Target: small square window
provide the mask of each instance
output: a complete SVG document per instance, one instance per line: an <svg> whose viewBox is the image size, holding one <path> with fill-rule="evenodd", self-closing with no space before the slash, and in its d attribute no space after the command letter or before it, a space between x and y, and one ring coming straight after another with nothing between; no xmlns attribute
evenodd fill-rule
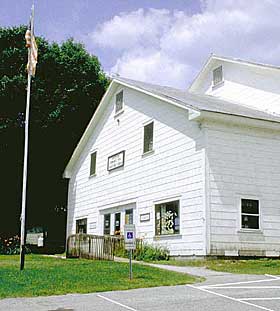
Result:
<svg viewBox="0 0 280 311"><path fill-rule="evenodd" d="M91 154L91 158L90 169L90 176L95 175L96 173L96 164L97 152L95 152Z"/></svg>
<svg viewBox="0 0 280 311"><path fill-rule="evenodd" d="M153 140L154 126L154 122L152 122L144 126L144 138L143 153L145 153L153 150Z"/></svg>
<svg viewBox="0 0 280 311"><path fill-rule="evenodd" d="M116 114L121 111L123 110L123 91L120 91L120 92L116 94L115 108L115 112Z"/></svg>
<svg viewBox="0 0 280 311"><path fill-rule="evenodd" d="M169 202L155 205L155 231L156 235L163 235L178 234L180 231L179 210L179 201L172 201L174 202Z"/></svg>
<svg viewBox="0 0 280 311"><path fill-rule="evenodd" d="M241 227L244 229L259 229L259 202L258 200L246 199L241 199Z"/></svg>
<svg viewBox="0 0 280 311"><path fill-rule="evenodd" d="M76 233L79 234L86 234L87 232L87 218L83 218L85 219L80 219L76 220Z"/></svg>
<svg viewBox="0 0 280 311"><path fill-rule="evenodd" d="M222 66L220 66L216 68L213 71L213 86L215 86L222 82L223 80L223 73Z"/></svg>

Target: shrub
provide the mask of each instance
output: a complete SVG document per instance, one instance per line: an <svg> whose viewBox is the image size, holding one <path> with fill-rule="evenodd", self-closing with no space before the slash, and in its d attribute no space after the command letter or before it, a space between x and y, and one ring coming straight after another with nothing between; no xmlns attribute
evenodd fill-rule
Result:
<svg viewBox="0 0 280 311"><path fill-rule="evenodd" d="M138 254L136 253L135 259L139 260L148 261L154 261L165 260L169 260L169 250L166 248L159 246L155 246L147 244L144 244Z"/></svg>
<svg viewBox="0 0 280 311"><path fill-rule="evenodd" d="M15 255L20 253L20 237L16 235L17 236L15 236L8 238L1 238L0 236L0 254L9 255ZM26 249L26 253L30 253L30 251L27 247Z"/></svg>

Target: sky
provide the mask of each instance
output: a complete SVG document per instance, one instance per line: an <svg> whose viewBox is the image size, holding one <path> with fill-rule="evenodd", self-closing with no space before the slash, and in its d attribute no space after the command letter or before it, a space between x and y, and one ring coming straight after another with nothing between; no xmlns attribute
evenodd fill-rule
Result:
<svg viewBox="0 0 280 311"><path fill-rule="evenodd" d="M280 1L276 0L35 0L35 33L51 41L61 42L71 37L84 44L87 50L98 57L105 72L109 74L114 74L133 79L185 89L189 86L211 53L228 57L233 57L280 66ZM30 14L30 10L33 0L0 0L0 27L14 26L27 23Z"/></svg>

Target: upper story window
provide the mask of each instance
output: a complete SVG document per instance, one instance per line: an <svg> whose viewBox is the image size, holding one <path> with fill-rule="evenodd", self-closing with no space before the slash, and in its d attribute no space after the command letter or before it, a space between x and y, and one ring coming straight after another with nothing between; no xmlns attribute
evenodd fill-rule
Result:
<svg viewBox="0 0 280 311"><path fill-rule="evenodd" d="M80 219L76 220L76 233L78 234L82 234L82 233L86 234L87 232L87 218L83 218L85 219Z"/></svg>
<svg viewBox="0 0 280 311"><path fill-rule="evenodd" d="M213 86L215 86L222 82L223 82L223 71L222 66L220 66L216 68L213 71Z"/></svg>
<svg viewBox="0 0 280 311"><path fill-rule="evenodd" d="M155 234L158 235L163 235L178 234L180 231L179 210L179 202L177 199L176 201L168 202L160 204L156 204L155 207Z"/></svg>
<svg viewBox="0 0 280 311"><path fill-rule="evenodd" d="M259 200L245 199L241 199L241 228L244 229L259 229L259 216L260 218L259 211Z"/></svg>
<svg viewBox="0 0 280 311"><path fill-rule="evenodd" d="M143 153L145 153L149 152L153 150L153 145L154 127L154 122L150 122L150 123L144 126L144 140L143 149Z"/></svg>
<svg viewBox="0 0 280 311"><path fill-rule="evenodd" d="M96 164L97 152L93 152L92 154L91 152L91 156L90 169L90 176L95 175L96 173Z"/></svg>
<svg viewBox="0 0 280 311"><path fill-rule="evenodd" d="M115 101L115 114L116 114L122 111L123 109L123 91L120 91L120 92L116 94Z"/></svg>

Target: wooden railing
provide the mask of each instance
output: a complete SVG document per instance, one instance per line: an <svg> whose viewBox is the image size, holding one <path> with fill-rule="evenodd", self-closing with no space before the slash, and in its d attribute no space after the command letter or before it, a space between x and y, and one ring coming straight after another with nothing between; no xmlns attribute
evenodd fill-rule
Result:
<svg viewBox="0 0 280 311"><path fill-rule="evenodd" d="M75 234L69 236L67 240L67 244L66 255L69 258L84 258L102 260L114 260L114 256L125 256L124 242L124 238L121 236L103 236L84 234ZM138 239L136 241L136 252L140 251L142 247L142 240Z"/></svg>

